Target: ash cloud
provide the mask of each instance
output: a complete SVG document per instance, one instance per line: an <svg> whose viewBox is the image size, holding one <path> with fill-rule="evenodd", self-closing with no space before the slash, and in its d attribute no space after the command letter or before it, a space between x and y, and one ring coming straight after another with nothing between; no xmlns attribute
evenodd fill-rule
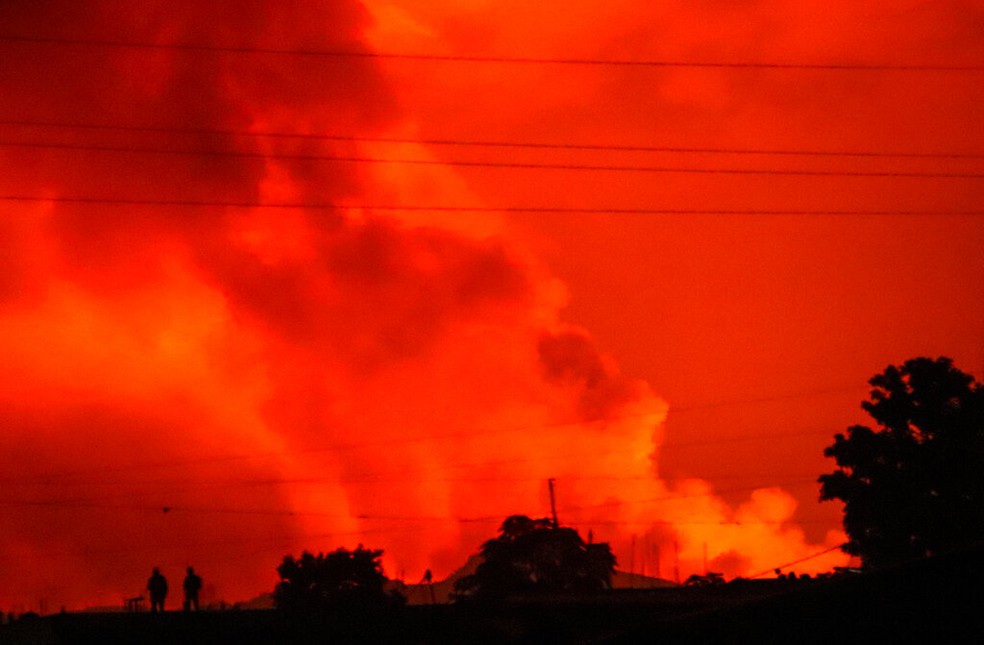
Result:
<svg viewBox="0 0 984 645"><path fill-rule="evenodd" d="M568 414L593 396L542 374L536 344L557 326L556 309L534 261L493 227L409 222L348 211L345 200L373 194L371 178L350 165L287 161L278 154L350 150L352 145L238 136L232 130L373 133L397 118L393 91L369 59L6 42L0 82L7 91L0 118L135 129L6 126L17 141L53 147L3 148L2 191L55 200L5 204L0 358L10 369L0 383L3 441L0 456L11 483L5 488L1 606L27 608L39 597L54 605L114 604L138 594L152 565L172 574L196 565L218 597L237 601L273 588L274 566L285 553L363 543L385 547L390 575L459 565L497 524L461 522L478 509L495 517L537 510L556 455L571 451L584 457L606 443L605 432L542 431L534 442L516 440L538 426L600 418L601 411ZM0 16L10 33L49 38L200 44L248 48L366 49L360 38L368 16L356 2L310 3L91 3L50 2L0 5ZM316 210L59 203L76 196L143 201L275 202L285 200L337 205ZM633 402L661 416L660 402L641 387ZM168 154L164 150L236 151L250 155ZM127 147L157 152L98 152L91 147ZM619 401L605 393L604 413L618 413ZM501 481L502 495L489 500L487 481ZM583 352L592 353L587 335L574 335ZM142 125L183 130L144 132ZM651 427L642 434L648 456Z"/></svg>
<svg viewBox="0 0 984 645"><path fill-rule="evenodd" d="M16 487L5 487L0 607L46 598L51 605L114 604L138 593L152 565L173 575L192 564L225 600L240 600L273 588L275 565L284 554L360 543L385 548L387 573L415 578L428 566L447 574L489 537L506 514L546 512L545 479L557 478L568 518L625 551L635 531L662 542L678 537L685 563L699 561L705 527L737 516L786 521L795 505L777 491L730 510L701 482L685 482L672 490L656 477L654 456L667 406L644 383L621 375L585 331L562 324L550 277L502 225L465 221L416 223L357 211L344 205L388 190L387 180L351 165L288 161L277 154L358 150L353 144L243 137L228 132L376 133L402 119L396 107L406 87L391 85L371 59L6 42L2 46L3 119L194 129L191 133L18 127L10 135L56 148L3 148L2 191L57 197L269 203L307 200L331 207L310 209L73 205L61 202L4 204L0 261L0 362L10 368L0 378L1 460ZM368 15L358 2L92 3L53 2L0 4L0 20L11 33L102 40L363 51ZM93 151L95 145L176 150L238 151L259 157ZM729 530L715 543L725 554L777 535ZM792 553L804 550L802 535L787 530Z"/></svg>
<svg viewBox="0 0 984 645"><path fill-rule="evenodd" d="M546 378L552 382L567 386L579 392L578 409L584 421L598 421L616 415L628 405L646 394L642 383L621 376L610 358L602 356L589 335L582 330L564 330L553 333L544 333L540 338L537 349Z"/></svg>

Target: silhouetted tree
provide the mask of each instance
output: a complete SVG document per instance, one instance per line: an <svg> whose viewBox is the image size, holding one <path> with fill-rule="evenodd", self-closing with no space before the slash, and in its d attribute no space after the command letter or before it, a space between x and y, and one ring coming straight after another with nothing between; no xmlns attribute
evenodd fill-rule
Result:
<svg viewBox="0 0 984 645"><path fill-rule="evenodd" d="M506 518L499 530L501 535L484 543L481 552L483 560L473 575L463 577L455 583L456 597L460 599L476 596L493 597L516 593L569 591L574 592L593 592L609 588L616 561L607 543L586 544L574 529L557 527L548 519L533 519L519 515Z"/></svg>
<svg viewBox="0 0 984 645"><path fill-rule="evenodd" d="M320 553L316 556L306 551L296 560L291 556L285 556L283 562L276 568L281 580L276 586L273 595L276 608L294 610L321 610L339 606L356 606L378 607L402 600L398 594L389 594L384 591L385 578L380 560L383 550L364 549L361 545L354 550L340 548L328 554Z"/></svg>
<svg viewBox="0 0 984 645"><path fill-rule="evenodd" d="M850 539L843 550L861 557L864 566L879 567L958 548L984 540L984 389L973 377L954 368L949 358L915 358L898 367L891 366L868 382L874 387L863 407L878 424L876 429L858 425L848 428L847 435L837 434L833 445L825 449L824 455L836 459L837 471L820 476L821 500L839 499L845 502L843 524Z"/></svg>

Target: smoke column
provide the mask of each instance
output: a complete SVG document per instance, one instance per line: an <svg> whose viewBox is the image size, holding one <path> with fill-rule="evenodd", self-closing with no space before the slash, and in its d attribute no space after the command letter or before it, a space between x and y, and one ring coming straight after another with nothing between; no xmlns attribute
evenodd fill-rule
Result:
<svg viewBox="0 0 984 645"><path fill-rule="evenodd" d="M0 473L0 608L113 604L140 593L152 566L160 566L176 589L183 567L192 565L206 578L206 600L242 600L273 589L276 565L285 554L363 544L385 549L386 573L414 579L428 566L443 576L464 562L509 514L547 515L546 479L557 478L561 521L612 543L624 564L634 535L669 552L677 540L683 572L702 570L705 547L713 569L737 576L838 543L810 545L790 519L796 502L780 488L749 491L746 503L732 509L699 479L667 485L655 467L667 405L643 382L624 377L587 331L563 322L564 290L495 214L391 214L368 206L474 198L452 168L413 171L297 157L373 155L379 146L316 137L333 133L372 135L398 131L403 123L398 98L373 59L256 52L277 49L364 52L369 15L356 1L327 2L102 2L2 3L4 34L90 43L3 41L1 79L5 146L0 148L0 191L37 199L0 201ZM118 43L206 44L226 51L129 47ZM259 137L263 132L288 132L315 137Z"/></svg>

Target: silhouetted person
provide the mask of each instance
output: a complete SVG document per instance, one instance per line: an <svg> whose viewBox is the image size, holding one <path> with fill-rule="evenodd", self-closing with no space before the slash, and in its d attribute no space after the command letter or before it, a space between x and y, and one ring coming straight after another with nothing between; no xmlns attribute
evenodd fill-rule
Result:
<svg viewBox="0 0 984 645"><path fill-rule="evenodd" d="M148 580L147 587L150 596L151 606L151 611L155 613L159 611L163 612L165 600L168 592L168 586L166 578L160 572L158 568L154 568L152 575Z"/></svg>
<svg viewBox="0 0 984 645"><path fill-rule="evenodd" d="M202 585L202 579L194 571L192 567L188 567L186 576L184 580L183 587L185 597L184 604L184 609L187 611L193 607L195 611L199 611L199 595Z"/></svg>

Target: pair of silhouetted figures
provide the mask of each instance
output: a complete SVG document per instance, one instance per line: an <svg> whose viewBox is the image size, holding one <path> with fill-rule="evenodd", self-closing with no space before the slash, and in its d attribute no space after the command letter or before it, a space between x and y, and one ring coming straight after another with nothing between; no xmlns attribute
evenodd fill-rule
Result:
<svg viewBox="0 0 984 645"><path fill-rule="evenodd" d="M164 612L164 606L168 591L168 584L166 578L160 572L158 568L154 568L152 574L147 583L147 588L150 598L152 612ZM202 579L194 571L192 567L188 567L186 576L183 585L184 597L184 609L187 611L192 609L199 611L199 595L202 585Z"/></svg>

